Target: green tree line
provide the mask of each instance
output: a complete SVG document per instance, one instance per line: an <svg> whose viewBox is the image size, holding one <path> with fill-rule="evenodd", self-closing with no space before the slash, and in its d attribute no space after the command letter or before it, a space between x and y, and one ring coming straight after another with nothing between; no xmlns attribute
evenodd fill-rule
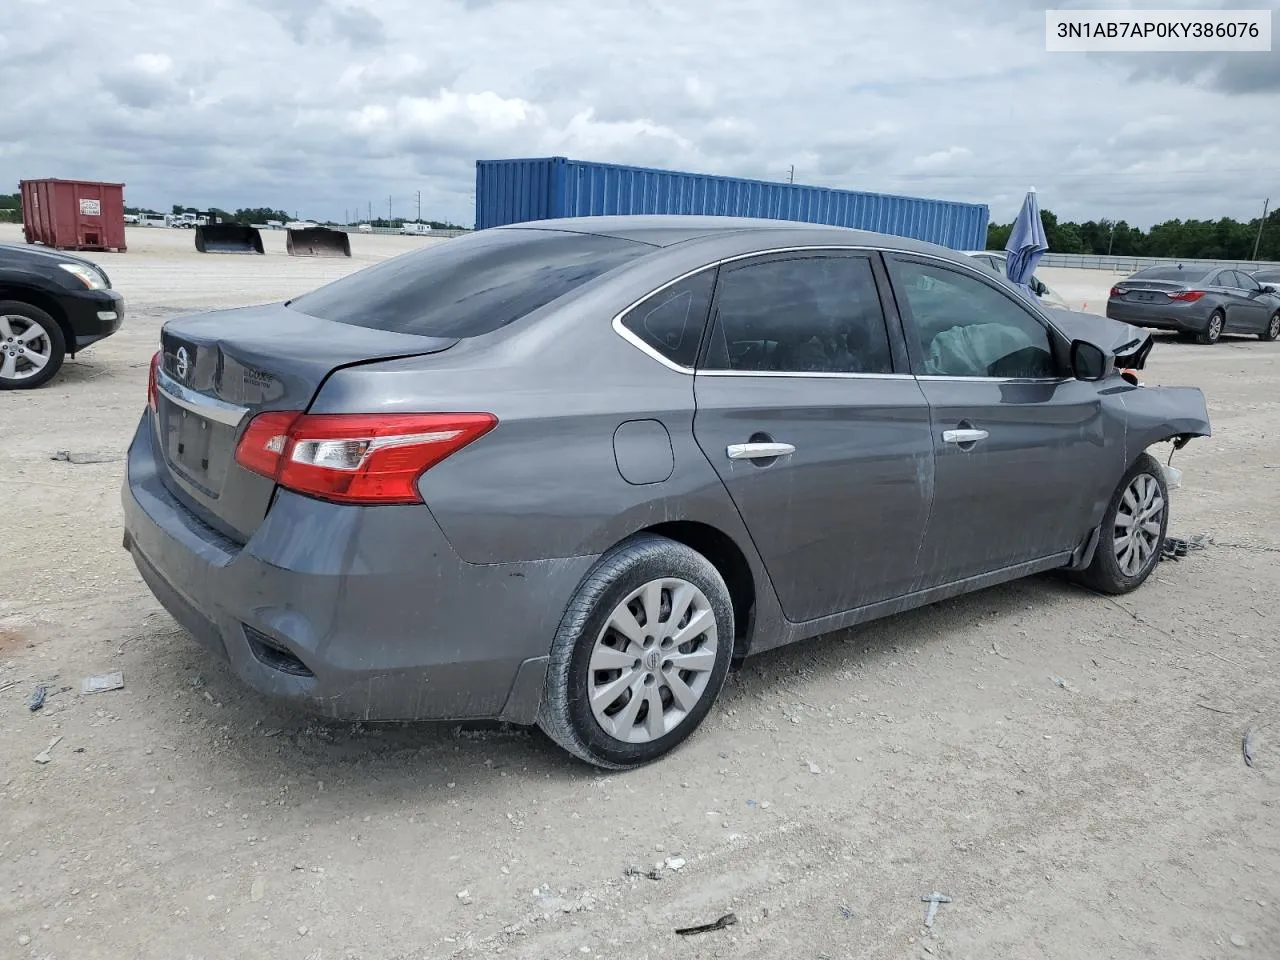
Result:
<svg viewBox="0 0 1280 960"><path fill-rule="evenodd" d="M1060 220L1049 210L1041 210L1049 250L1056 253L1201 259L1254 260L1254 246L1258 243L1256 260L1280 261L1280 208L1267 216L1259 241L1259 217L1245 223L1225 217L1215 221L1173 219L1154 225L1146 232L1123 221L1092 220L1081 223ZM1014 224L992 224L988 226L987 249L1003 250Z"/></svg>

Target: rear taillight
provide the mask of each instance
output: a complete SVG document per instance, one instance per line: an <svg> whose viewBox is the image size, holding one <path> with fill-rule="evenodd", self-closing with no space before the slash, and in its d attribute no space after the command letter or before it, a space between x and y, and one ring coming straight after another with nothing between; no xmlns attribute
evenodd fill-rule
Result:
<svg viewBox="0 0 1280 960"><path fill-rule="evenodd" d="M158 374L163 356L163 350L158 350L151 359L149 369L147 391L147 403L153 413L157 410L158 400Z"/></svg>
<svg viewBox="0 0 1280 960"><path fill-rule="evenodd" d="M235 460L244 468L271 479L291 491L335 502L367 504L403 504L422 503L416 484L422 473L494 428L498 418L486 413L450 414L305 414L294 411L273 411L259 415L249 422L236 449Z"/></svg>
<svg viewBox="0 0 1280 960"><path fill-rule="evenodd" d="M1171 300L1183 302L1196 302L1205 295L1205 291L1193 290L1170 293L1169 297Z"/></svg>

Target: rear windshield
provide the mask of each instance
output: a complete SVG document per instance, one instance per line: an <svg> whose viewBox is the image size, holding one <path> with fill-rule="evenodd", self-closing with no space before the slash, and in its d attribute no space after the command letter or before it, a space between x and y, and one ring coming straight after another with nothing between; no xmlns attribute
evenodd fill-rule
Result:
<svg viewBox="0 0 1280 960"><path fill-rule="evenodd" d="M503 228L485 230L432 245L367 268L297 298L288 304L291 308L316 318L386 331L445 338L467 338L485 334L514 321L623 264L655 250L651 245L614 238L557 231Z"/></svg>
<svg viewBox="0 0 1280 960"><path fill-rule="evenodd" d="M1192 268L1162 265L1145 268L1132 275L1131 279L1194 282L1204 277L1207 272L1204 268Z"/></svg>

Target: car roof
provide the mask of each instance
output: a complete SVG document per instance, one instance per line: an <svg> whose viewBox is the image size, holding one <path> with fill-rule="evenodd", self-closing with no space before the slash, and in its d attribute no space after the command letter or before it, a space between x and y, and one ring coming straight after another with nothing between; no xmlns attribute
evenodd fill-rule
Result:
<svg viewBox="0 0 1280 960"><path fill-rule="evenodd" d="M719 216L649 215L626 215L622 216L596 216L554 219L511 224L493 228L502 230L533 229L589 234L646 243L660 248L689 241L733 234L769 233L771 242L782 236L798 245L822 244L826 243L875 247L894 250L933 253L942 249L954 255L954 250L919 240L849 228L785 220Z"/></svg>

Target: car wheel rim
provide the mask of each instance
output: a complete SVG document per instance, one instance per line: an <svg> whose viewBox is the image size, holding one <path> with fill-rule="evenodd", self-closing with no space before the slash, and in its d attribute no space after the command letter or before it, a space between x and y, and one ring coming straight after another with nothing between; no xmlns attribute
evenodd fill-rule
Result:
<svg viewBox="0 0 1280 960"><path fill-rule="evenodd" d="M1159 548L1165 503L1157 480L1149 474L1143 473L1135 477L1126 488L1116 513L1113 537L1114 551L1118 566L1126 577L1136 576Z"/></svg>
<svg viewBox="0 0 1280 960"><path fill-rule="evenodd" d="M1222 326L1222 318L1216 315L1210 318L1208 333L1209 339L1217 339L1220 334Z"/></svg>
<svg viewBox="0 0 1280 960"><path fill-rule="evenodd" d="M0 319L0 378L10 380L25 380L38 374L50 362L52 351L51 338L42 325L27 317L15 315L2 315Z"/></svg>
<svg viewBox="0 0 1280 960"><path fill-rule="evenodd" d="M718 640L715 613L706 595L696 586L679 578L654 579L633 591L614 608L594 644L588 666L588 697L593 715L604 731L617 740L631 744L652 742L676 729L685 721L705 695L717 660Z"/></svg>

